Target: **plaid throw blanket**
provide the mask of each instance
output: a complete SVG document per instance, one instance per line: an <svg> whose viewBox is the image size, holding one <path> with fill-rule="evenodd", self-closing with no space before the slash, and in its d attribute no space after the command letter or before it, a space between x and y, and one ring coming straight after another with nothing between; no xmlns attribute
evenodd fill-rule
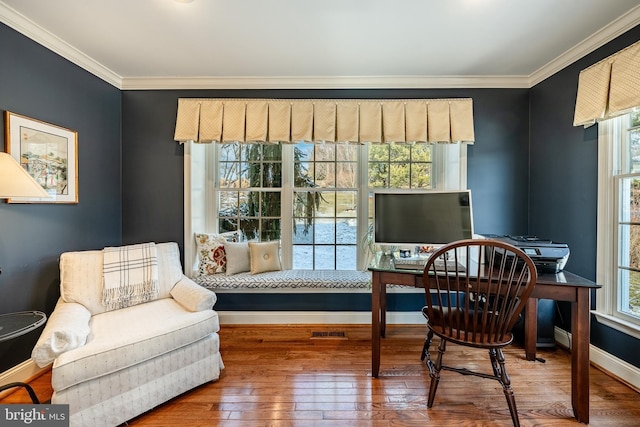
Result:
<svg viewBox="0 0 640 427"><path fill-rule="evenodd" d="M103 282L102 303L110 310L119 309L156 299L159 291L158 278L158 263L155 243L140 244L118 247L107 247L103 249Z"/></svg>

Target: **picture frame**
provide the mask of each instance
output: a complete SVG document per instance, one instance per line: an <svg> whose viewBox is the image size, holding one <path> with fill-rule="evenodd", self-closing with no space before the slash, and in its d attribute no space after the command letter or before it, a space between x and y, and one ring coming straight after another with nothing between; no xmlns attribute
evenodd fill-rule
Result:
<svg viewBox="0 0 640 427"><path fill-rule="evenodd" d="M78 168L77 141L78 135L76 131L17 114L6 110L4 114L5 126L5 151L9 154L50 194L51 198L41 198L15 197L7 199L7 203L57 203L78 204Z"/></svg>

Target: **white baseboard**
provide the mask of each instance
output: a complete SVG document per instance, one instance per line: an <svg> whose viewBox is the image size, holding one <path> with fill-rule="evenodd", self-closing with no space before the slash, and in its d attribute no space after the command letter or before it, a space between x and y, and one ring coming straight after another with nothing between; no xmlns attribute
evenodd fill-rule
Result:
<svg viewBox="0 0 640 427"><path fill-rule="evenodd" d="M640 389L640 369L612 355L593 345L590 345L590 360L592 364L624 381L637 389ZM561 328L555 327L555 341L570 349L571 334Z"/></svg>
<svg viewBox="0 0 640 427"><path fill-rule="evenodd" d="M218 311L220 324L371 324L372 317L371 312L328 312L306 311ZM387 324L425 324L424 318L420 312L387 312Z"/></svg>

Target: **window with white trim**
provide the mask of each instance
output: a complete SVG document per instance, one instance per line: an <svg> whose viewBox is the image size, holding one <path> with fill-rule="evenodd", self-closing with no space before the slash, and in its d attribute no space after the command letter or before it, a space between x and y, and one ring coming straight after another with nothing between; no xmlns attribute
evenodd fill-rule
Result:
<svg viewBox="0 0 640 427"><path fill-rule="evenodd" d="M247 239L267 241L280 239L281 225L282 171L282 144L243 144L220 144L217 166L216 184L218 228L220 232L242 230Z"/></svg>
<svg viewBox="0 0 640 427"><path fill-rule="evenodd" d="M356 209L358 202L358 151L362 147L354 144L317 144L301 143L294 146L293 226L292 249L293 269L355 270L357 265L357 214Z"/></svg>
<svg viewBox="0 0 640 427"><path fill-rule="evenodd" d="M189 150L189 176L185 181L190 188L190 196L186 202L186 235L195 232L217 232L241 230L248 239L280 240L283 268L353 270L366 268L367 255L361 247L372 217L371 204L372 192L381 188L454 190L466 188L466 144L351 144L341 143L255 144L233 143L229 144L191 144Z"/></svg>
<svg viewBox="0 0 640 427"><path fill-rule="evenodd" d="M603 288L598 291L596 302L596 315L600 321L610 326L640 338L640 108L628 114L604 121L599 124L598 170L598 247L597 282L603 284Z"/></svg>

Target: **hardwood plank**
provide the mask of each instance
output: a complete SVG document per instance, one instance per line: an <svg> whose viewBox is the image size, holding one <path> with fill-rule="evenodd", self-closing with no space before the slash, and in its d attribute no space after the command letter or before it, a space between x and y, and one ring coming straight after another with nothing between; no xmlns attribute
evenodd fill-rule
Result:
<svg viewBox="0 0 640 427"><path fill-rule="evenodd" d="M363 426L476 426L480 425L511 426L508 408L500 385L493 381L444 371L433 408L426 407L429 379L428 370L419 360L425 333L424 326L389 325L382 345L380 378L371 378L371 328L367 325L224 325L220 332L222 356L226 366L219 381L200 386L127 423L131 426L165 427L170 425L243 427L248 426L290 427ZM506 349L505 354L522 426L579 426L571 409L571 355L564 349L539 349L538 353L547 363L527 361L522 346L515 344ZM640 415L640 397L637 392L621 382L592 367L590 371L591 403L590 426L603 427L636 426ZM470 364L477 369L491 369L486 352L450 345L445 355L448 363ZM51 397L51 377L48 373L31 382L40 399L45 400ZM315 331L345 331L346 339L310 338ZM27 394L17 391L3 399L0 403L24 403L29 401Z"/></svg>

